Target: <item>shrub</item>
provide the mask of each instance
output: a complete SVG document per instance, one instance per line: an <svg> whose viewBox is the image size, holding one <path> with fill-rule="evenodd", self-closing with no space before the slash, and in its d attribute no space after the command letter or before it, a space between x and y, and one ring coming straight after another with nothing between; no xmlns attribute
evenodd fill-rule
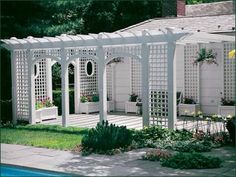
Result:
<svg viewBox="0 0 236 177"><path fill-rule="evenodd" d="M136 102L138 97L138 95L134 93L133 92L130 96L129 101L134 102Z"/></svg>
<svg viewBox="0 0 236 177"><path fill-rule="evenodd" d="M236 106L236 102L232 100L228 100L224 98L221 98L221 105L224 106Z"/></svg>
<svg viewBox="0 0 236 177"><path fill-rule="evenodd" d="M196 104L196 102L191 98L184 98L184 104Z"/></svg>
<svg viewBox="0 0 236 177"><path fill-rule="evenodd" d="M183 130L178 130L170 131L170 139L176 141L184 141L189 140L193 137L193 133L185 129L181 129Z"/></svg>
<svg viewBox="0 0 236 177"><path fill-rule="evenodd" d="M145 160L154 161L158 161L162 159L166 159L171 157L171 153L168 151L164 150L157 148L159 149L156 149L146 152L146 154L142 156L142 159Z"/></svg>
<svg viewBox="0 0 236 177"><path fill-rule="evenodd" d="M199 141L177 141L177 142L173 144L172 149L176 151L183 152L207 152L211 151L211 147L212 148L210 143L209 142Z"/></svg>
<svg viewBox="0 0 236 177"><path fill-rule="evenodd" d="M135 131L133 137L134 137L134 141L136 142L138 147L157 147L155 144L158 144L158 147L159 147L159 140L173 141L177 141L189 140L192 138L193 134L190 132L184 129L182 130L176 130L172 131L164 128L162 128L159 126L154 126L146 128L145 128L141 130Z"/></svg>
<svg viewBox="0 0 236 177"><path fill-rule="evenodd" d="M214 168L218 168L221 166L222 160L217 157L205 156L201 154L197 153L177 153L169 158L161 160L161 165L167 167L185 169L201 169Z"/></svg>
<svg viewBox="0 0 236 177"><path fill-rule="evenodd" d="M158 140L161 139L166 139L168 135L168 129L164 129L158 126L150 126L152 127L143 128L145 129L135 131L134 135L133 136L134 141L136 142L138 147L155 147L154 143Z"/></svg>
<svg viewBox="0 0 236 177"><path fill-rule="evenodd" d="M108 121L104 122L103 120L102 124L98 123L96 127L97 128L94 128L90 129L87 135L83 137L82 142L82 146L84 151L88 150L92 152L103 153L105 153L111 150L119 148L126 148L131 145L132 141L132 131L128 130L125 126L117 126L114 124L109 124Z"/></svg>
<svg viewBox="0 0 236 177"><path fill-rule="evenodd" d="M99 96L97 95L93 95L92 98L92 102L98 102L99 100Z"/></svg>

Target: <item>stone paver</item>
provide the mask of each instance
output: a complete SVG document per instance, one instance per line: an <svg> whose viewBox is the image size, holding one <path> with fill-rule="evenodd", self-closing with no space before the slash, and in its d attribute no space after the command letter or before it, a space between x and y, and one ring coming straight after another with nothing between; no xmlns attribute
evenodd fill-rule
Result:
<svg viewBox="0 0 236 177"><path fill-rule="evenodd" d="M167 168L161 166L159 162L153 162L140 160L142 155L149 149L143 149L135 150L128 152L112 156L93 154L89 156L82 156L78 153L70 151L63 151L25 146L19 145L1 144L1 161L2 163L18 165L37 168L56 171L72 173L80 175L91 176L232 176L236 177L236 155L234 147L227 147L215 149L211 152L207 154L220 156L224 161L223 166L217 169L184 170Z"/></svg>

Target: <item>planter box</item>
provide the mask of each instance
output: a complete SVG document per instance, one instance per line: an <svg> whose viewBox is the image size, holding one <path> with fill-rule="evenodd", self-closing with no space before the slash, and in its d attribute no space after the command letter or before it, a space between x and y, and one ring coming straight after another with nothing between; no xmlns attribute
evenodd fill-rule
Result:
<svg viewBox="0 0 236 177"><path fill-rule="evenodd" d="M114 110L114 101L107 101L107 111L109 112L113 112Z"/></svg>
<svg viewBox="0 0 236 177"><path fill-rule="evenodd" d="M86 114L99 112L99 102L87 102L85 103L80 103L80 113L86 113ZM107 111L109 112L114 111L114 101L107 101Z"/></svg>
<svg viewBox="0 0 236 177"><path fill-rule="evenodd" d="M178 109L179 107L179 116L183 115L186 116L196 116L197 114L199 110L200 112L200 105L198 104L179 104Z"/></svg>
<svg viewBox="0 0 236 177"><path fill-rule="evenodd" d="M226 116L225 117L229 115L234 116L235 116L235 108L236 106L218 106L218 114L222 116Z"/></svg>
<svg viewBox="0 0 236 177"><path fill-rule="evenodd" d="M55 118L57 118L58 114L58 107L54 106L53 107L43 108L36 110L36 120L40 122L43 120Z"/></svg>
<svg viewBox="0 0 236 177"><path fill-rule="evenodd" d="M137 102L125 102L125 113L137 113L138 111L138 107L136 106Z"/></svg>

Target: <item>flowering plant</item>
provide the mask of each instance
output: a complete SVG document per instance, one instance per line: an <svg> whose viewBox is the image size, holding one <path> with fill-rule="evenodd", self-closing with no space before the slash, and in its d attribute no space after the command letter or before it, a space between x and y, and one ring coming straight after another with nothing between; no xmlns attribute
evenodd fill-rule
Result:
<svg viewBox="0 0 236 177"><path fill-rule="evenodd" d="M37 101L35 106L37 111L38 108L39 109L46 107L50 107L54 106L52 101L51 101L50 97L47 97L47 98L40 100L42 101Z"/></svg>

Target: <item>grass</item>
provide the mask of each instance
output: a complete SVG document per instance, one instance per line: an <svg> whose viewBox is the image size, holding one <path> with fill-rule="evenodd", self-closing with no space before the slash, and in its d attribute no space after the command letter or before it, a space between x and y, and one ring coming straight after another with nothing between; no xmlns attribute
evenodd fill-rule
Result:
<svg viewBox="0 0 236 177"><path fill-rule="evenodd" d="M17 125L19 126L11 127L2 127L1 130L1 143L14 144L28 145L32 146L48 148L64 150L73 150L77 145L81 144L82 137L88 132L88 129L86 129L70 127L65 128L60 126L55 125L25 125L27 126Z"/></svg>

